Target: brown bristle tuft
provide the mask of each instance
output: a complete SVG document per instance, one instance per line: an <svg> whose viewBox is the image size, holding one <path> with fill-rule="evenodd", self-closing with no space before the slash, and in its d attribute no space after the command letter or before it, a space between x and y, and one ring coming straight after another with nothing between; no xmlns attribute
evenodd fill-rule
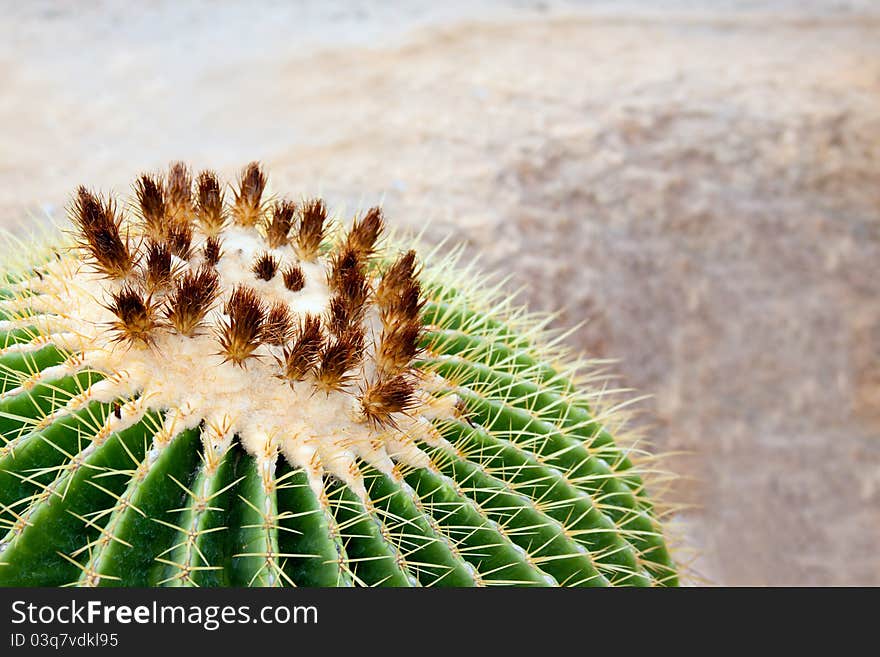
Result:
<svg viewBox="0 0 880 657"><path fill-rule="evenodd" d="M156 309L149 297L144 297L141 292L130 285L126 285L120 290L112 294L112 302L106 307L117 316L117 321L113 322L112 328L117 334L115 340L119 342L136 343L150 345L155 342L154 332L159 326L156 317Z"/></svg>
<svg viewBox="0 0 880 657"><path fill-rule="evenodd" d="M223 193L216 174L212 171L207 170L199 173L198 180L197 218L200 229L209 237L218 237L222 231L226 222L226 215L223 203Z"/></svg>
<svg viewBox="0 0 880 657"><path fill-rule="evenodd" d="M278 248L287 244L289 240L289 233L293 223L296 206L293 202L285 200L275 203L272 210L272 215L266 227L266 238L270 248Z"/></svg>
<svg viewBox="0 0 880 657"><path fill-rule="evenodd" d="M376 428L396 427L394 414L405 414L415 406L416 402L414 381L405 375L401 374L390 378L377 380L367 385L366 389L361 393L360 402L363 415Z"/></svg>
<svg viewBox="0 0 880 657"><path fill-rule="evenodd" d="M339 292L349 305L353 314L359 314L363 309L370 292L370 288L369 283L362 269L359 267L355 269L350 270L342 277L341 286Z"/></svg>
<svg viewBox="0 0 880 657"><path fill-rule="evenodd" d="M170 284L172 277L172 254L168 245L163 242L155 242L151 241L147 243L146 252L146 263L144 275L147 288L151 291L157 291L165 288Z"/></svg>
<svg viewBox="0 0 880 657"><path fill-rule="evenodd" d="M289 290L295 292L302 290L305 284L305 277L302 268L297 264L292 264L285 269L283 273L284 286Z"/></svg>
<svg viewBox="0 0 880 657"><path fill-rule="evenodd" d="M382 211L379 207L370 208L361 220L355 220L347 238L347 244L363 259L369 258L374 253L376 244L384 228L384 219Z"/></svg>
<svg viewBox="0 0 880 657"><path fill-rule="evenodd" d="M326 226L327 210L323 200L319 199L313 199L304 204L301 211L301 219L296 239L297 250L300 257L311 262L317 257L320 246L325 236Z"/></svg>
<svg viewBox="0 0 880 657"><path fill-rule="evenodd" d="M291 383L301 380L313 370L321 352L324 341L321 329L321 323L318 317L310 314L306 314L297 330L295 338L291 344L283 349L282 358L277 360L283 371L281 377Z"/></svg>
<svg viewBox="0 0 880 657"><path fill-rule="evenodd" d="M135 190L143 222L144 234L156 243L165 238L167 226L167 210L163 185L159 177L143 173L135 184Z"/></svg>
<svg viewBox="0 0 880 657"><path fill-rule="evenodd" d="M330 301L329 308L327 314L327 327L333 335L339 336L345 333L354 322L358 318L352 317L349 304L341 295L334 295Z"/></svg>
<svg viewBox="0 0 880 657"><path fill-rule="evenodd" d="M88 252L96 268L107 277L115 279L125 279L132 271L135 263L127 241L122 239L120 235L121 217L117 216L115 204L110 198L103 202L83 186L78 188L72 208L72 219L79 232L78 246Z"/></svg>
<svg viewBox="0 0 880 657"><path fill-rule="evenodd" d="M239 225L252 227L260 223L262 212L262 197L267 179L258 162L251 162L240 174L239 188L235 195L232 211L233 220Z"/></svg>
<svg viewBox="0 0 880 657"><path fill-rule="evenodd" d="M247 359L255 356L254 352L262 341L262 334L266 313L265 307L257 292L251 288L243 286L237 286L223 308L228 318L222 322L219 328L218 335L224 362L229 361L236 365L242 366Z"/></svg>
<svg viewBox="0 0 880 657"><path fill-rule="evenodd" d="M398 323L385 326L382 331L376 355L377 368L382 375L394 375L402 373L409 368L413 360L420 352L419 343L424 327L418 322Z"/></svg>
<svg viewBox="0 0 880 657"><path fill-rule="evenodd" d="M203 247L202 252L205 262L210 266L216 266L222 257L222 245L219 237L212 236L207 238Z"/></svg>
<svg viewBox="0 0 880 657"><path fill-rule="evenodd" d="M370 287L360 259L356 251L349 246L345 246L342 250L336 253L332 260L328 283L331 288L335 293L334 299L338 300L337 305L344 304L344 314L340 306L335 309L336 317L341 319L344 315L347 325L359 322L365 310L365 304L370 292ZM335 325L331 315L331 326L338 325L338 321ZM331 314L335 311L331 301Z"/></svg>
<svg viewBox="0 0 880 657"><path fill-rule="evenodd" d="M188 166L183 162L175 162L170 165L166 180L165 191L168 215L173 223L184 224L189 224L194 212L192 194L192 174Z"/></svg>
<svg viewBox="0 0 880 657"><path fill-rule="evenodd" d="M360 258L357 251L347 245L343 245L343 247L334 253L331 258L330 266L330 270L328 274L328 284L331 289L337 292L341 292L356 279L365 278L365 276Z"/></svg>
<svg viewBox="0 0 880 657"><path fill-rule="evenodd" d="M196 271L189 270L176 281L174 290L166 301L165 314L168 321L181 335L192 336L201 325L205 317L218 295L220 287L218 273L205 264Z"/></svg>
<svg viewBox="0 0 880 657"><path fill-rule="evenodd" d="M385 272L376 288L376 302L381 305L388 305L402 292L407 289L417 276L415 251L410 250L398 258Z"/></svg>
<svg viewBox="0 0 880 657"><path fill-rule="evenodd" d="M281 345L287 342L291 337L293 326L293 319L289 309L285 303L278 301L273 304L267 314L263 329L263 338L265 342L271 345Z"/></svg>
<svg viewBox="0 0 880 657"><path fill-rule="evenodd" d="M172 253L176 256L184 260L189 260L192 254L192 243L193 235L191 226L186 223L182 223L174 222L169 226L166 241Z"/></svg>
<svg viewBox="0 0 880 657"><path fill-rule="evenodd" d="M395 295L389 298L386 294L385 304L380 304L380 316L384 326L392 325L390 324L417 322L425 301L421 297L421 288L418 280L411 280L400 288Z"/></svg>
<svg viewBox="0 0 880 657"><path fill-rule="evenodd" d="M276 274L279 266L279 262L276 257L269 253L262 253L256 258L252 267L253 273L260 279L266 281L270 281Z"/></svg>
<svg viewBox="0 0 880 657"><path fill-rule="evenodd" d="M322 350L315 374L317 388L327 393L341 390L352 378L352 370L359 365L363 357L365 334L361 327L353 326L345 333L328 342Z"/></svg>

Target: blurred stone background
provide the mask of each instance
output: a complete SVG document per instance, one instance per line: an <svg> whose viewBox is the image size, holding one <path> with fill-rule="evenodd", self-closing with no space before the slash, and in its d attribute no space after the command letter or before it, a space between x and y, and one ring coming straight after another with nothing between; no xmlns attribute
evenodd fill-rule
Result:
<svg viewBox="0 0 880 657"><path fill-rule="evenodd" d="M687 508L677 518L687 545L699 552L694 568L719 584L880 585L880 20L880 7L865 1L647 2L480 1L302 2L15 3L3 0L0 15L0 225L19 231L63 215L69 193L79 182L125 195L135 174L180 158L230 174L252 158L268 164L274 189L323 194L344 212L382 200L393 223L426 230L428 242L451 235L481 257L485 270L508 276L534 310L561 310L558 328L589 320L567 339L572 348L594 358L618 358L619 383L654 396L638 405L638 420L660 451L685 452L665 464L681 475L669 495Z"/></svg>

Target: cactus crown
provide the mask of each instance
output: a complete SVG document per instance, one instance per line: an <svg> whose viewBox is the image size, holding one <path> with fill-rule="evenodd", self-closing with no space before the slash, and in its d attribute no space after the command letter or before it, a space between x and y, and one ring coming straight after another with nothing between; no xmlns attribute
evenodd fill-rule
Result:
<svg viewBox="0 0 880 657"><path fill-rule="evenodd" d="M325 474L334 475L361 495L365 491L358 460L396 477L395 460L423 468L428 461L413 439L429 438L433 431L427 419L450 412L451 405L427 393L430 381L411 367L421 335L421 292L414 252L407 252L383 270L376 265L376 251L385 223L380 208L372 208L332 245L324 243L329 227L324 203L304 201L300 220L295 222L298 206L290 200L265 201L266 176L257 162L243 169L228 212L215 173L200 173L194 199L191 173L183 163L174 163L165 177L144 175L137 180L134 219L124 217L117 204L80 187L70 213L84 261L64 259L47 266L51 274L41 281L39 303L29 298L21 303L42 313L43 336L75 355L60 367L66 375L89 369L113 373L67 405L64 412L72 412L92 402L124 401L102 430L102 439L138 423L151 409L166 412L160 441L204 423L213 439L205 458L219 458L235 435L264 471L273 468L279 453L294 467L304 468L317 491ZM56 368L42 376L59 376Z"/></svg>
<svg viewBox="0 0 880 657"><path fill-rule="evenodd" d="M329 219L323 200L266 199L267 177L257 162L245 167L228 197L215 174L174 163L164 175L143 175L134 183L135 201L127 209L80 186L70 207L75 243L24 276L11 276L1 305L3 316L0 473L0 521L9 527L0 542L0 583L161 584L641 584L674 583L676 575L639 473L564 375L554 370L521 332L474 306L474 295L437 277L425 286L414 249L388 253L380 247L386 223L379 207L357 216L346 232Z"/></svg>

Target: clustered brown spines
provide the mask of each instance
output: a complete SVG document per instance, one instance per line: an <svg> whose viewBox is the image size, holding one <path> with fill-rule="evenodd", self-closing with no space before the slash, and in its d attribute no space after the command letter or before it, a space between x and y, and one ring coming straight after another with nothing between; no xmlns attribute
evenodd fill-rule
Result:
<svg viewBox="0 0 880 657"><path fill-rule="evenodd" d="M377 242L384 229L384 218L381 208L375 207L369 209L360 220L355 219L347 237L347 246L356 252L359 258L365 260L371 257L375 250Z"/></svg>
<svg viewBox="0 0 880 657"><path fill-rule="evenodd" d="M263 329L263 340L268 344L276 346L285 344L291 337L293 329L294 323L289 307L284 302L278 301L273 304L267 313Z"/></svg>
<svg viewBox="0 0 880 657"><path fill-rule="evenodd" d="M289 241L289 234L294 222L294 216L296 209L296 204L288 200L282 200L273 205L271 216L266 227L266 239L270 248L278 248L287 245Z"/></svg>
<svg viewBox="0 0 880 657"><path fill-rule="evenodd" d="M192 232L191 221L194 211L192 197L192 176L187 166L183 162L172 163L164 183L159 175L142 174L135 184L135 191L138 202L144 236L150 241L156 243L165 242L173 254L185 261L191 257Z"/></svg>
<svg viewBox="0 0 880 657"><path fill-rule="evenodd" d="M279 261L275 256L267 252L265 252L258 255L255 259L252 269L257 278L266 281L270 281L276 275L279 265Z"/></svg>
<svg viewBox="0 0 880 657"><path fill-rule="evenodd" d="M418 375L411 367L420 350L422 300L415 252L407 251L385 270L374 292L369 271L385 224L381 210L376 206L354 221L349 233L320 266L326 266L330 299L326 314L297 317L283 301L268 302L252 287L238 284L227 298L214 331L224 361L243 368L250 358L259 358L261 344L279 364L280 378L292 384L310 377L315 388L326 393L343 392L357 395L363 418L375 428L394 427L397 416L408 413L415 406ZM84 247L103 273L126 283L108 306L118 318L113 324L117 342L153 344L159 329L191 337L197 335L222 292L217 265L222 256L221 235L228 219L220 183L213 171L202 171L197 178L194 195L192 173L184 163L173 163L165 176L144 173L135 184L143 237L137 252L128 250L128 239L120 236L122 221L112 200L104 202L81 187L72 210ZM292 245L302 261L317 261L327 230L327 208L320 198L304 202L299 209L291 200L276 201L267 213L263 197L267 177L255 161L243 169L229 214L236 224L253 229L264 237L266 250L256 254L251 269L256 278L269 282L280 272L286 289L297 293L305 287L305 275L300 262L286 263L270 250ZM366 309L375 300L382 329L373 352L375 367L362 368L366 342ZM194 262L194 226L204 238ZM371 378L356 389L355 381L371 371ZM135 266L138 276L128 278Z"/></svg>
<svg viewBox="0 0 880 657"><path fill-rule="evenodd" d="M377 370L384 376L399 374L407 370L420 351L419 345L424 328L418 323L411 322L409 323L397 323L384 326L381 335L376 353Z"/></svg>
<svg viewBox="0 0 880 657"><path fill-rule="evenodd" d="M298 254L303 260L313 261L317 258L321 244L324 239L326 230L327 209L323 199L312 199L304 203L301 210L301 218L296 237L296 246Z"/></svg>
<svg viewBox="0 0 880 657"><path fill-rule="evenodd" d="M144 269L144 279L147 289L152 292L163 290L169 286L173 276L171 250L165 242L157 242L149 240L146 247L146 263Z"/></svg>
<svg viewBox="0 0 880 657"><path fill-rule="evenodd" d="M379 313L383 328L376 354L377 368L383 376L396 375L405 371L420 351L419 345L423 329L420 318L424 302L421 297L421 287L416 275L416 265L415 254L410 251L402 256L390 266L377 287L376 296L379 306Z"/></svg>
<svg viewBox="0 0 880 657"><path fill-rule="evenodd" d="M283 349L281 359L277 359L282 369L282 374L280 378L287 380L292 386L294 382L303 380L307 374L313 371L320 355L324 344L320 318L311 314L306 314L297 328L295 337L290 344Z"/></svg>
<svg viewBox="0 0 880 657"><path fill-rule="evenodd" d="M192 172L184 162L175 162L170 165L165 184L167 210L170 223L178 224L189 224L194 213L192 194Z"/></svg>
<svg viewBox="0 0 880 657"><path fill-rule="evenodd" d="M424 301L421 296L421 289L418 280L412 280L398 290L396 294L389 296L384 304L379 305L380 316L384 325L419 322L419 317L424 305Z"/></svg>
<svg viewBox="0 0 880 657"><path fill-rule="evenodd" d="M205 263L214 268L218 263L223 255L222 248L222 244L220 238L216 236L211 236L206 239L202 249L202 253Z"/></svg>
<svg viewBox="0 0 880 657"><path fill-rule="evenodd" d="M411 411L416 405L415 382L412 378L403 374L384 379L380 378L368 384L361 393L360 398L361 413L376 428L396 428L395 414L405 414Z"/></svg>
<svg viewBox="0 0 880 657"><path fill-rule="evenodd" d="M419 315L424 303L420 296L421 288L417 277L417 265L415 252L411 250L398 258L385 272L376 289L375 295L382 324L382 330L375 354L377 377L361 394L361 409L365 418L376 427L395 426L394 414L407 413L415 403L415 374L411 368L413 360L420 352L419 345L423 330Z"/></svg>
<svg viewBox="0 0 880 657"><path fill-rule="evenodd" d="M330 286L333 291L333 295L330 300L328 326L334 334L340 335L353 326L358 325L363 318L366 307L366 302L370 292L370 286L359 260L353 251L348 249L340 253L334 260L330 274Z"/></svg>
<svg viewBox="0 0 880 657"><path fill-rule="evenodd" d="M116 334L114 340L118 342L124 342L130 345L136 344L151 345L155 343L155 332L160 326L157 317L156 307L149 295L145 295L131 284L127 284L112 294L110 303L106 306L118 319L111 324L112 329Z"/></svg>
<svg viewBox="0 0 880 657"><path fill-rule="evenodd" d="M334 335L339 336L343 334L360 319L360 317L352 316L349 304L339 295L334 295L331 299L328 307L326 324L329 331Z"/></svg>
<svg viewBox="0 0 880 657"><path fill-rule="evenodd" d="M328 327L335 335L340 336L351 327L359 324L364 315L366 302L370 292L370 288L362 262L357 252L351 246L345 245L332 256L328 277L328 284L333 292L328 310Z"/></svg>
<svg viewBox="0 0 880 657"><path fill-rule="evenodd" d="M356 250L348 246L344 247L334 255L331 261L331 268L328 277L328 284L335 293L341 296L352 306L352 310L356 310L362 307L366 302L370 292L370 288L363 261Z"/></svg>
<svg viewBox="0 0 880 657"><path fill-rule="evenodd" d="M418 276L415 250L409 250L398 258L383 274L379 283L376 287L376 300L378 304L386 306L390 305L398 294L410 287Z"/></svg>
<svg viewBox="0 0 880 657"><path fill-rule="evenodd" d="M325 392L342 391L351 380L354 374L353 370L360 365L363 358L365 336L363 328L359 326L351 326L348 331L327 341L322 350L315 371L316 387Z"/></svg>
<svg viewBox="0 0 880 657"><path fill-rule="evenodd" d="M348 279L362 275L362 266L357 252L353 249L346 245L344 245L330 256L330 267L327 276L328 287L335 292L340 292L344 286L346 279Z"/></svg>
<svg viewBox="0 0 880 657"><path fill-rule="evenodd" d="M103 201L81 185L77 190L72 209L72 219L79 233L77 244L86 251L96 269L108 278L117 279L125 279L131 274L135 264L135 260L129 248L128 239L123 240L121 233L122 218L117 213L115 202L109 198Z"/></svg>
<svg viewBox="0 0 880 657"><path fill-rule="evenodd" d="M370 286L363 267L358 261L355 266L341 272L338 286L335 291L345 300L353 314L357 315L361 314L369 296L370 292Z"/></svg>
<svg viewBox="0 0 880 657"><path fill-rule="evenodd" d="M217 272L205 265L198 269L185 272L181 277L176 280L174 289L166 301L165 310L165 316L168 322L180 334L186 336L194 335L203 322L219 293L219 278Z"/></svg>
<svg viewBox="0 0 880 657"><path fill-rule="evenodd" d="M232 212L233 219L237 224L247 227L252 227L259 224L263 213L262 196L265 189L267 179L259 163L252 162L241 172L238 189L235 194Z"/></svg>
<svg viewBox="0 0 880 657"><path fill-rule="evenodd" d="M291 264L283 271L283 279L285 287L292 292L299 292L304 288L305 282L305 277L301 266L297 264Z"/></svg>
<svg viewBox="0 0 880 657"><path fill-rule="evenodd" d="M189 260L192 255L192 245L193 235L191 226L186 223L173 222L169 225L167 233L166 241L172 253L179 258L183 260Z"/></svg>
<svg viewBox="0 0 880 657"><path fill-rule="evenodd" d="M228 317L220 323L218 338L224 360L243 367L247 359L256 356L255 351L262 342L263 327L266 315L266 309L258 294L251 288L244 286L237 286L224 306L224 312Z"/></svg>
<svg viewBox="0 0 880 657"><path fill-rule="evenodd" d="M168 212L166 204L164 186L161 177L145 173L141 175L135 184L135 192L143 225L143 231L145 236L154 242L160 242L166 238Z"/></svg>
<svg viewBox="0 0 880 657"><path fill-rule="evenodd" d="M409 251L397 259L385 272L376 288L376 298L384 324L417 322L424 303L421 297L421 286L417 277L418 271L414 251Z"/></svg>
<svg viewBox="0 0 880 657"><path fill-rule="evenodd" d="M226 223L226 213L223 198L223 193L216 173L206 169L199 174L197 182L197 208L196 217L200 228L205 235L210 238L218 238Z"/></svg>

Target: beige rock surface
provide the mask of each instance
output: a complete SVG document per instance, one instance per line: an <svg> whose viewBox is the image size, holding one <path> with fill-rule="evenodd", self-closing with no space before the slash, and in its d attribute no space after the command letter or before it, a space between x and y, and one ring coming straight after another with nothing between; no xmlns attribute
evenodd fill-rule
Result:
<svg viewBox="0 0 880 657"><path fill-rule="evenodd" d="M561 310L557 327L590 320L567 341L594 358L618 358L622 383L655 396L639 405L639 420L660 450L690 452L666 464L683 476L671 489L673 500L694 506L680 516L688 543L702 553L695 566L712 581L725 584L880 584L880 20L857 6L825 11L822 2L799 14L785 1L759 11L649 15L634 8L614 14L547 5L450 3L442 10L393 2L377 14L357 4L306 4L310 14L272 5L255 17L243 2L209 10L207 4L157 4L125 15L115 4L6 6L0 34L0 208L2 223L20 230L22 217L62 216L68 193L80 181L124 193L134 173L180 158L230 173L252 158L266 161L276 189L324 193L332 205L353 208L382 199L393 222L425 231L429 242L451 235L482 255L485 269L507 275L534 309Z"/></svg>

